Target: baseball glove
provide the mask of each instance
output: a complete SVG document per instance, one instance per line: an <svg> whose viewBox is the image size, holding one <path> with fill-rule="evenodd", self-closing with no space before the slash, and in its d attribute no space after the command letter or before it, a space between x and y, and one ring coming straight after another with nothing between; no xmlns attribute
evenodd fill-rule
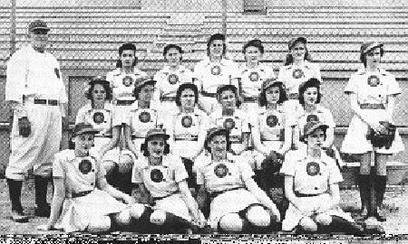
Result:
<svg viewBox="0 0 408 244"><path fill-rule="evenodd" d="M279 172L283 162L284 156L274 151L270 151L272 152L265 158L261 164L261 168L264 170L265 170L271 174L275 174Z"/></svg>
<svg viewBox="0 0 408 244"><path fill-rule="evenodd" d="M18 121L19 135L21 135L23 137L28 137L31 133L31 124L27 117L21 117L23 118L19 118Z"/></svg>
<svg viewBox="0 0 408 244"><path fill-rule="evenodd" d="M384 132L380 133L375 132L372 128L370 130L367 136L367 140L370 140L372 145L375 147L389 149L391 146L395 137L396 127L396 126L388 122L384 121L380 121L380 124L385 128Z"/></svg>

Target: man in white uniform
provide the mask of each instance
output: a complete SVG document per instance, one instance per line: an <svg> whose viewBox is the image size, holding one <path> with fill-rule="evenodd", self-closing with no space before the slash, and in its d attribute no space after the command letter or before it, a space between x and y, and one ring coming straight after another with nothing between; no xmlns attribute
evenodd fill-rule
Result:
<svg viewBox="0 0 408 244"><path fill-rule="evenodd" d="M52 156L59 151L62 134L62 117L65 117L63 104L67 102L67 97L58 62L54 56L45 50L48 40L48 33L50 29L44 21L37 20L29 24L28 33L30 44L21 48L11 57L7 65L7 78L5 92L6 100L10 105L13 111L13 124L11 134L11 153L6 171L6 175L12 207L12 219L18 222L23 222L28 220L23 211L20 200L21 196L22 181L26 178L28 172L31 168L35 177L35 199L37 207L35 211L36 216L49 216L50 208L46 200L47 187L48 181L51 176L52 164Z"/></svg>

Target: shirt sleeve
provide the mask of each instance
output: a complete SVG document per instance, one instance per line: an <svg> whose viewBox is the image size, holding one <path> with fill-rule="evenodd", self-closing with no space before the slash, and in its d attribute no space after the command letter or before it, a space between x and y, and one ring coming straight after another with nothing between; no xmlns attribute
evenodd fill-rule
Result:
<svg viewBox="0 0 408 244"><path fill-rule="evenodd" d="M286 156L281 168L280 173L285 174L283 175L294 176L295 174L295 170L294 166L296 163L296 156L295 158L296 153L300 153L296 151L289 151Z"/></svg>
<svg viewBox="0 0 408 244"><path fill-rule="evenodd" d="M52 173L54 178L65 178L65 174L63 166L64 162L63 158L61 157L61 153L58 153L54 155L53 164L53 169Z"/></svg>
<svg viewBox="0 0 408 244"><path fill-rule="evenodd" d="M171 170L174 170L174 178L175 182L179 183L180 182L187 179L188 178L188 174L182 161L180 157L176 157L172 158L174 159L173 169Z"/></svg>
<svg viewBox="0 0 408 244"><path fill-rule="evenodd" d="M28 72L28 61L27 56L20 53L24 50L19 50L11 57L7 64L6 77L7 77L6 81L5 92L5 101L15 101L21 103L23 102L23 97L25 89L27 72Z"/></svg>
<svg viewBox="0 0 408 244"><path fill-rule="evenodd" d="M196 179L196 183L199 185L203 185L205 182L203 171L203 161L205 157L201 155L194 161L193 171L197 172Z"/></svg>
<svg viewBox="0 0 408 244"><path fill-rule="evenodd" d="M392 75L388 75L389 84L388 87L387 91L387 95L396 95L401 93L401 90L399 85L395 78L396 77Z"/></svg>
<svg viewBox="0 0 408 244"><path fill-rule="evenodd" d="M325 108L324 107L324 112L325 120L326 126L327 124L330 128L334 128L335 127L335 123L333 115L329 109Z"/></svg>
<svg viewBox="0 0 408 244"><path fill-rule="evenodd" d="M327 157L329 161L329 165L328 163L329 169L329 184L334 184L339 183L343 181L343 178L341 173L335 162L332 158Z"/></svg>
<svg viewBox="0 0 408 244"><path fill-rule="evenodd" d="M358 78L359 76L355 74L353 74L350 78L344 90L344 93L348 94L351 93L356 93L357 95L358 89L357 85L358 83Z"/></svg>
<svg viewBox="0 0 408 244"><path fill-rule="evenodd" d="M58 77L61 85L59 92L59 102L62 103L67 103L68 101L67 92L66 94L66 89L61 72L60 66L58 62L54 56L53 57L52 55L53 61L54 59L56 70L54 71L58 73Z"/></svg>
<svg viewBox="0 0 408 244"><path fill-rule="evenodd" d="M85 119L86 113L84 107L81 107L78 111L75 122L75 124L81 123L85 123Z"/></svg>
<svg viewBox="0 0 408 244"><path fill-rule="evenodd" d="M320 70L320 66L316 63L313 63L313 74L314 78L315 78L322 82L321 74Z"/></svg>
<svg viewBox="0 0 408 244"><path fill-rule="evenodd" d="M137 160L134 164L132 170L131 182L137 184L143 183L142 168L140 167L141 163L140 160Z"/></svg>
<svg viewBox="0 0 408 244"><path fill-rule="evenodd" d="M254 175L254 173L248 162L249 160L249 158L243 156L239 156L236 161L240 169L241 175L241 179L244 181L248 180L248 179L253 177Z"/></svg>

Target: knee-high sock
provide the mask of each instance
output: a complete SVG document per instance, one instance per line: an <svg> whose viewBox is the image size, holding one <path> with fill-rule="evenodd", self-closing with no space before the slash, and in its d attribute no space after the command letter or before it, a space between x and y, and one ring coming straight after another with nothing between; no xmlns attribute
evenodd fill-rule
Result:
<svg viewBox="0 0 408 244"><path fill-rule="evenodd" d="M12 207L12 210L21 211L22 211L21 199L22 181L18 181L10 179L7 179L8 186L9 190L9 194Z"/></svg>

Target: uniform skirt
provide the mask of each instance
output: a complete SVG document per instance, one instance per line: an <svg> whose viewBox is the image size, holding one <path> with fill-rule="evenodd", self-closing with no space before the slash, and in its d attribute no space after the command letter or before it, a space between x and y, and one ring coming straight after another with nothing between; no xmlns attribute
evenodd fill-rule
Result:
<svg viewBox="0 0 408 244"><path fill-rule="evenodd" d="M404 146L401 138L397 130L396 132L395 138L390 148L389 149L381 148L374 148L371 143L366 137L369 132L369 126L364 122L356 115L352 119L342 145L341 150L342 152L352 154L361 154L366 153L372 151L383 154L394 154L404 150ZM384 110L376 109L365 109L361 111L369 118L375 118L379 121L389 121L388 116Z"/></svg>
<svg viewBox="0 0 408 244"><path fill-rule="evenodd" d="M253 204L258 204L260 203L257 199L252 193L245 189L236 189L238 190L233 190L225 192L217 196L211 201L210 208L210 213L208 221L212 229L217 229L219 220L224 216L230 213L237 213L242 210Z"/></svg>
<svg viewBox="0 0 408 244"><path fill-rule="evenodd" d="M310 211L317 211L326 207L329 202L331 202L331 196L326 193L317 196L307 197L302 197L298 198L301 202L300 201L301 206L305 207ZM285 219L282 222L282 231L290 231L294 229L299 223L302 218L305 217L300 210L295 207L292 203L290 203L285 215ZM355 222L354 221L349 213L345 213L339 206L334 208L330 209L323 213L332 216L337 216L351 222ZM309 217L311 216L306 216Z"/></svg>
<svg viewBox="0 0 408 244"><path fill-rule="evenodd" d="M111 214L118 213L128 207L114 198L106 192L96 189L90 193L84 196L75 198L67 198L64 200L63 207L60 217L55 228L62 229L66 232L85 231L93 219L99 219L103 217Z"/></svg>
<svg viewBox="0 0 408 244"><path fill-rule="evenodd" d="M112 126L118 126L124 124L130 125L130 122L129 115L131 112L132 108L131 104L127 104L129 105L114 105L112 116Z"/></svg>
<svg viewBox="0 0 408 244"><path fill-rule="evenodd" d="M186 203L183 198L183 197L180 193L176 193L169 196L159 200L156 200L153 209L162 210L166 212L171 213L188 221L192 221L192 216L191 216L188 208Z"/></svg>

